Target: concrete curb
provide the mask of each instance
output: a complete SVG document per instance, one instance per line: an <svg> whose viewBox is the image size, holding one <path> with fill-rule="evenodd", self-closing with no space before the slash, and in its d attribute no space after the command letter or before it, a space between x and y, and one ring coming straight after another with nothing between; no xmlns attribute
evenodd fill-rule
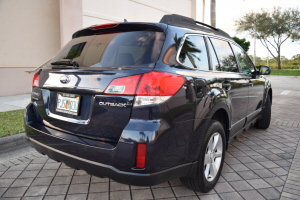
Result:
<svg viewBox="0 0 300 200"><path fill-rule="evenodd" d="M13 135L0 138L0 152L3 153L11 151L23 147L21 148L29 146L29 143L27 142L26 135L25 133L21 133L19 134Z"/></svg>

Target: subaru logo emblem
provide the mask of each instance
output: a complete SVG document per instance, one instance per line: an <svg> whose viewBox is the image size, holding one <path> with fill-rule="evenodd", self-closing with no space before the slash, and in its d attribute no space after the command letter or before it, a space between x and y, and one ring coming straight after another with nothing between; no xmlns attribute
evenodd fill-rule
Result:
<svg viewBox="0 0 300 200"><path fill-rule="evenodd" d="M66 75L64 75L60 77L60 82L64 84L65 84L69 83L71 79L70 80L70 76Z"/></svg>

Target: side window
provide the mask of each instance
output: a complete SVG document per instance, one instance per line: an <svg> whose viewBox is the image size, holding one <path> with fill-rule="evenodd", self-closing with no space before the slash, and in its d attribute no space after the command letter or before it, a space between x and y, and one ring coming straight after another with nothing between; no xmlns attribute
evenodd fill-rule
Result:
<svg viewBox="0 0 300 200"><path fill-rule="evenodd" d="M238 66L235 58L231 48L229 45L229 43L225 41L211 38L211 41L213 45L220 63L220 71L233 72L238 72Z"/></svg>
<svg viewBox="0 0 300 200"><path fill-rule="evenodd" d="M215 51L209 39L208 41L208 47L210 55L212 68L214 71L220 71L220 67Z"/></svg>
<svg viewBox="0 0 300 200"><path fill-rule="evenodd" d="M241 67L242 73L249 74L253 74L251 73L255 72L255 70L254 66L252 62L246 53L240 48L235 45L232 45L233 48L239 61Z"/></svg>
<svg viewBox="0 0 300 200"><path fill-rule="evenodd" d="M207 54L204 38L201 36L193 35L189 35L191 36L187 36L182 47L181 51L179 55L179 61L184 65L188 67L197 69L202 70L209 70Z"/></svg>

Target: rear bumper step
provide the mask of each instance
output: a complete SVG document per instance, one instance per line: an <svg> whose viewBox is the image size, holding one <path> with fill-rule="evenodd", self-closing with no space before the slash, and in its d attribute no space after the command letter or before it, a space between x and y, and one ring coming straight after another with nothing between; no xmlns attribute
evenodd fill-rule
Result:
<svg viewBox="0 0 300 200"><path fill-rule="evenodd" d="M172 179L178 177L187 176L190 170L193 163L189 163L171 168L166 170L154 173L149 174L145 174L128 172L121 171L112 166L107 165L85 159L63 152L48 146L37 141L29 137L27 138L30 142L32 147L36 149L39 153L45 154L52 159L60 162L64 162L66 165L75 169L80 169L85 170L88 174L97 176L98 177L107 177L121 183L140 186L150 186L158 184Z"/></svg>

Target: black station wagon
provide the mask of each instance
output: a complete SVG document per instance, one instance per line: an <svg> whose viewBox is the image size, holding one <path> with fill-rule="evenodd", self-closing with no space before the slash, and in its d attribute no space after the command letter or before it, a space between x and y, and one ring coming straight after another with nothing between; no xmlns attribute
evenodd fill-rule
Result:
<svg viewBox="0 0 300 200"><path fill-rule="evenodd" d="M194 190L207 192L215 186L220 175L228 145L236 136L252 125L262 129L269 128L271 113L272 91L270 82L262 75L271 73L267 66L255 67L243 49L224 31L179 15L165 15L159 23L137 23L129 22L95 25L75 32L70 42L45 66L35 74L32 83L31 103L27 106L25 116L26 131L28 139L36 150L75 169L81 169L92 175L110 178L121 183L142 186L150 186L180 177L183 184Z"/></svg>

